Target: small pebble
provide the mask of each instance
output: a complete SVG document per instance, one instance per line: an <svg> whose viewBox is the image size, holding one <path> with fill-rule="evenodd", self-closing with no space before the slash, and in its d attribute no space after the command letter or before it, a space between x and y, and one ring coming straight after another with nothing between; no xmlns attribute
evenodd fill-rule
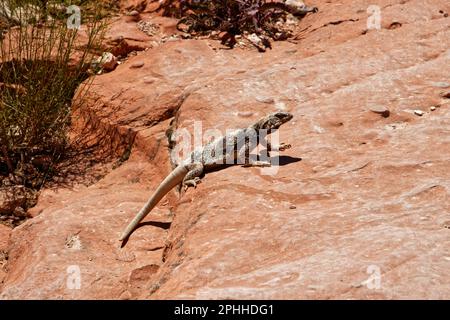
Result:
<svg viewBox="0 0 450 320"><path fill-rule="evenodd" d="M273 98L265 97L258 97L255 99L259 102L267 104L271 104L275 103L275 100Z"/></svg>
<svg viewBox="0 0 450 320"><path fill-rule="evenodd" d="M143 83L150 84L151 84L155 82L155 79L150 77L145 77L143 81L145 82Z"/></svg>
<svg viewBox="0 0 450 320"><path fill-rule="evenodd" d="M435 106L431 106L430 109L431 111L435 111L436 109L436 107Z"/></svg>
<svg viewBox="0 0 450 320"><path fill-rule="evenodd" d="M238 114L237 115L241 117L248 118L246 117L251 117L253 114L254 113L249 111L245 111L243 112L238 112Z"/></svg>
<svg viewBox="0 0 450 320"><path fill-rule="evenodd" d="M425 113L421 110L414 110L414 114L418 116L423 116L424 114Z"/></svg>
<svg viewBox="0 0 450 320"><path fill-rule="evenodd" d="M443 98L447 98L450 99L450 91L448 92L442 92L441 95Z"/></svg>
<svg viewBox="0 0 450 320"><path fill-rule="evenodd" d="M136 62L131 65L130 68L140 68L144 66L144 62L140 61L141 62Z"/></svg>
<svg viewBox="0 0 450 320"><path fill-rule="evenodd" d="M370 111L371 111L378 114L382 115L384 117L389 117L390 113L389 109L384 106L376 105L378 106L374 106L370 107Z"/></svg>
<svg viewBox="0 0 450 320"><path fill-rule="evenodd" d="M294 205L290 205L289 209L296 209L296 206Z"/></svg>
<svg viewBox="0 0 450 320"><path fill-rule="evenodd" d="M140 13L136 10L134 10L130 12L129 15L130 16L138 16Z"/></svg>
<svg viewBox="0 0 450 320"><path fill-rule="evenodd" d="M131 293L127 290L125 291L119 296L119 300L131 300L132 298L132 297Z"/></svg>

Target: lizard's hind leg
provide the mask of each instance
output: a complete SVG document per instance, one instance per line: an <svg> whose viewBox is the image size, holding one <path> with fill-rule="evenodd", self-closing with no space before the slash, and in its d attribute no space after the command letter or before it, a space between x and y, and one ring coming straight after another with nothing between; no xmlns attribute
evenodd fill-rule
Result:
<svg viewBox="0 0 450 320"><path fill-rule="evenodd" d="M196 188L197 184L201 182L200 176L202 175L204 168L203 164L199 163L196 163L189 165L189 170L183 180L183 185L185 192L189 186Z"/></svg>

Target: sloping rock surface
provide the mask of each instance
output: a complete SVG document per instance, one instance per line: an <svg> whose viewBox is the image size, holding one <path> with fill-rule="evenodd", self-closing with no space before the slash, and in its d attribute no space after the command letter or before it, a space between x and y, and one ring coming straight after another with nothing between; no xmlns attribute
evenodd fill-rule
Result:
<svg viewBox="0 0 450 320"><path fill-rule="evenodd" d="M450 100L444 96L450 91L450 22L448 1L381 1L381 30L367 30L368 7L370 2L360 0L335 3L316 1L319 13L305 17L301 23L306 29L295 41L274 43L274 48L263 54L247 50L223 50L217 42L208 40L173 40L139 53L122 64L115 71L96 77L88 111L101 128L113 128L110 138L132 136L133 146L130 158L94 185L44 191L34 209L34 218L14 229L9 240L7 272L0 290L1 299L92 299L101 298L124 299L224 299L401 298L450 299L450 170ZM280 141L294 146L280 156L280 165L271 175L256 168L231 167L207 174L198 188L179 193L175 190L158 205L122 248L117 240L121 232L170 170L167 131L170 126L194 132L194 121L201 121L203 131L216 128L219 132L246 126L270 112L281 109L294 113L294 119L279 130Z"/></svg>

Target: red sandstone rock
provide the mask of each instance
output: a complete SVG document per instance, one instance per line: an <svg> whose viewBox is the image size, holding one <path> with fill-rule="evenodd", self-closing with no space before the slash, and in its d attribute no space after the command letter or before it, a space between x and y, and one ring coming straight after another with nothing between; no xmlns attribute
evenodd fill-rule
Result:
<svg viewBox="0 0 450 320"><path fill-rule="evenodd" d="M0 224L0 251L3 250L7 250L8 242L11 231L11 228L4 225Z"/></svg>
<svg viewBox="0 0 450 320"><path fill-rule="evenodd" d="M450 240L448 227L450 219L450 145L447 141L450 111L450 103L432 83L448 81L450 71L450 19L434 14L441 10L450 11L448 1L410 2L386 0L379 3L383 17L382 29L366 32L367 2L347 1L336 3L318 1L309 4L319 7L319 13L306 17L301 23L306 29L298 43L276 42L273 49L263 54L246 50L221 50L217 42L205 40L175 40L139 54L119 66L115 71L95 78L92 102L87 111L100 130L111 129L110 139L120 144L121 136L134 143L131 158L93 186L44 192L37 207L39 214L14 230L10 239L8 273L0 290L2 299L33 298L93 299L174 298L212 299L415 298L449 299ZM157 206L121 250L116 239L170 169L165 132L174 116L176 126L192 131L194 120L201 120L203 129L214 128L220 131L245 126L276 108L292 112L295 118L280 130L280 140L294 146L282 155L278 174L264 176L259 169L235 166L207 174L199 186L179 195L175 190ZM73 275L73 266L79 266L82 287L74 290L66 283ZM384 105L391 111L387 119L367 110L374 105ZM409 112L419 107L428 108L437 104L441 107L420 117ZM141 69L129 69L137 61L145 62ZM396 21L401 27L389 28Z"/></svg>
<svg viewBox="0 0 450 320"><path fill-rule="evenodd" d="M6 265L7 260L7 256L9 239L11 232L11 228L8 227L4 225L0 224L0 284L2 283L6 275L5 265Z"/></svg>

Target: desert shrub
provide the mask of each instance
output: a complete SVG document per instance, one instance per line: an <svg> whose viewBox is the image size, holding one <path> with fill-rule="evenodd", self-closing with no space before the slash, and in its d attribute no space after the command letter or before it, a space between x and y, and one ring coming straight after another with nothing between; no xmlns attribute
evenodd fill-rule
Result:
<svg viewBox="0 0 450 320"><path fill-rule="evenodd" d="M191 34L207 34L212 31L223 31L222 42L228 44L232 47L236 42L234 37L245 32L266 36L278 40L288 37L280 27L280 21L285 18L287 13L291 13L295 15L303 15L309 12L315 12L318 8L300 7L295 8L284 3L261 0L182 0L178 1L170 0L162 1L160 8L163 12L163 14L178 17L179 21L177 27L181 30Z"/></svg>
<svg viewBox="0 0 450 320"><path fill-rule="evenodd" d="M67 1L50 2L43 0L9 0L0 2L0 6L6 3L11 13L0 13L6 33L0 39L0 184L18 184L38 190L53 173L54 165L65 152L69 140L68 133L73 109L78 107L72 103L74 94L84 94L90 85L90 81L85 81L89 75L92 60L99 51L104 25L96 11L84 12L81 6L81 28L68 28L67 21L69 15L62 16L65 12L65 7L55 7L54 4L60 3L71 4Z"/></svg>

